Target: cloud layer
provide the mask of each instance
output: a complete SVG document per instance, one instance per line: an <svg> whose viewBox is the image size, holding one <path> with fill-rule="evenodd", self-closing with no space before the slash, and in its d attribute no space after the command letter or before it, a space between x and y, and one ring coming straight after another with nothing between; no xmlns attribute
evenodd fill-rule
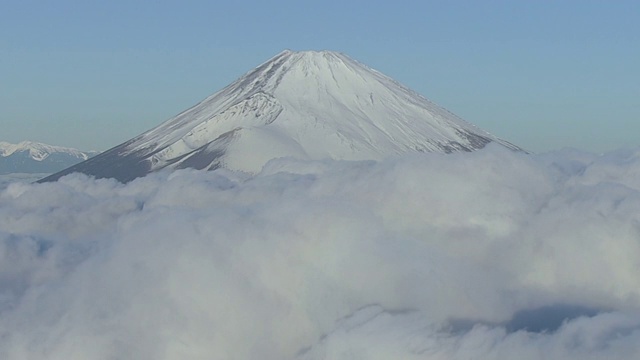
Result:
<svg viewBox="0 0 640 360"><path fill-rule="evenodd" d="M339 359L344 358L451 359L546 359L632 358L640 353L640 188L640 150L625 150L600 156L568 150L542 155L525 155L491 146L479 152L449 155L420 154L378 162L306 162L285 159L270 161L259 175L251 179L234 173L185 171L154 174L124 185L111 180L95 180L75 173L55 183L37 184L13 183L0 192L0 357L7 359Z"/></svg>

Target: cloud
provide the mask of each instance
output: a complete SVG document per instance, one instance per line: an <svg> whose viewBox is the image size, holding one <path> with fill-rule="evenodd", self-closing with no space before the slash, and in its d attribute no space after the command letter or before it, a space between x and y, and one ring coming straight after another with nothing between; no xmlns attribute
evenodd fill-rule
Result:
<svg viewBox="0 0 640 360"><path fill-rule="evenodd" d="M639 353L640 305L640 215L639 150L620 151L600 156L568 150L541 155L526 155L491 146L475 153L444 155L428 154L410 155L379 162L273 160L253 179L227 171L158 173L125 184L73 174L55 183L37 184L12 183L0 192L0 357L8 359L38 358L235 359L337 359L346 357L427 359L432 358L525 359L628 358Z"/></svg>
<svg viewBox="0 0 640 360"><path fill-rule="evenodd" d="M636 358L638 353L637 338L640 334L640 314L620 313L616 312L599 314L592 317L580 317L565 323L554 332L537 333L524 331L510 332L503 327L478 324L464 332L452 334L437 328L425 318L414 312L388 312L377 306L369 306L338 322L338 327L327 334L316 344L300 352L296 358L300 360L325 359L345 360L354 358L354 354L367 359L556 359L625 359Z"/></svg>
<svg viewBox="0 0 640 360"><path fill-rule="evenodd" d="M9 184L17 182L33 182L38 180L44 177L49 174L42 174L20 173L14 173L10 174L0 174L0 190L5 189Z"/></svg>

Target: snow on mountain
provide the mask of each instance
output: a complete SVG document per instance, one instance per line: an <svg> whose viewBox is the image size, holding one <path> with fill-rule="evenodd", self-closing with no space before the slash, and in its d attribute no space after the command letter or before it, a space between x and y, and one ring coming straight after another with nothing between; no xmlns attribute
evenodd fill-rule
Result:
<svg viewBox="0 0 640 360"><path fill-rule="evenodd" d="M0 141L0 156L7 157L17 152L26 152L28 151L31 158L37 161L43 161L50 155L53 153L63 153L83 160L87 160L92 152L85 152L72 148L56 146L30 141L23 141L17 144L7 143L9 142Z"/></svg>
<svg viewBox="0 0 640 360"><path fill-rule="evenodd" d="M377 159L412 151L445 153L476 150L491 142L496 142L515 150L519 148L488 133L467 122L388 77L340 53L327 51L310 51L294 52L286 50L277 55L203 101L157 127L88 161L66 170L44 180L54 180L65 174L77 171L100 177L113 177L121 181L128 181L156 170L167 168L215 169L221 167L257 174L268 160L287 156L304 159L321 159L326 158L352 160Z"/></svg>
<svg viewBox="0 0 640 360"><path fill-rule="evenodd" d="M0 141L0 174L19 173L52 173L86 160L97 153L93 151L85 152L73 148L54 146L36 142L28 141L23 141L17 144Z"/></svg>

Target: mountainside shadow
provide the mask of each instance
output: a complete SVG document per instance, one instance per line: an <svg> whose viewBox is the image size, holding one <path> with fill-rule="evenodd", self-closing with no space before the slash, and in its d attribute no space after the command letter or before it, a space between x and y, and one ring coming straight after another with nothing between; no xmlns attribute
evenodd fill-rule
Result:
<svg viewBox="0 0 640 360"><path fill-rule="evenodd" d="M525 331L535 333L551 333L556 331L566 322L582 317L593 317L607 310L569 304L554 304L531 309L521 310L513 314L512 318L505 322L499 323L479 320L463 319L451 319L448 323L449 330L453 333L461 333L469 331L476 325L483 325L495 327L498 326L504 327L507 332L511 333L519 331Z"/></svg>

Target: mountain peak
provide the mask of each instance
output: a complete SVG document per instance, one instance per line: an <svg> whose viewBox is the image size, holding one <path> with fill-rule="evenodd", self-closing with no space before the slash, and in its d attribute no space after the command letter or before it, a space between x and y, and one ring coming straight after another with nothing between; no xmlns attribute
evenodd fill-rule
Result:
<svg viewBox="0 0 640 360"><path fill-rule="evenodd" d="M88 161L47 179L54 180L66 173L78 171L101 177L114 177L124 182L153 171L165 168L181 168L214 169L220 167L256 174L269 159L286 156L306 159L339 159L352 160L379 159L407 152L441 152L472 151L483 147L490 142L496 142L513 149L519 148L492 135L465 121L387 76L339 52L327 51L297 51L285 50L247 73L226 87L179 115L127 142Z"/></svg>
<svg viewBox="0 0 640 360"><path fill-rule="evenodd" d="M90 156L95 155L95 152L85 152L72 148L56 146L30 141L23 141L17 144L13 144L8 142L0 141L0 174L19 173L51 173L62 170L67 167L88 159Z"/></svg>
<svg viewBox="0 0 640 360"><path fill-rule="evenodd" d="M340 52L328 50L300 50L298 51L289 49L285 49L277 55L275 56L284 55L309 56L318 56L333 55L337 55L341 54Z"/></svg>
<svg viewBox="0 0 640 360"><path fill-rule="evenodd" d="M41 161L45 159L50 155L54 153L63 153L85 160L89 157L90 152L85 152L72 148L56 146L46 144L32 141L25 140L16 144L0 141L0 156L7 157L15 153L22 152L29 152L29 154L35 161Z"/></svg>
<svg viewBox="0 0 640 360"><path fill-rule="evenodd" d="M246 93L250 93L254 91L263 91L270 92L281 83L283 77L296 73L305 77L322 75L327 72L342 71L336 68L351 63L351 67L357 63L341 53L324 50L320 51L297 51L285 50L254 69L243 76L234 83L228 86L232 88L235 83Z"/></svg>

